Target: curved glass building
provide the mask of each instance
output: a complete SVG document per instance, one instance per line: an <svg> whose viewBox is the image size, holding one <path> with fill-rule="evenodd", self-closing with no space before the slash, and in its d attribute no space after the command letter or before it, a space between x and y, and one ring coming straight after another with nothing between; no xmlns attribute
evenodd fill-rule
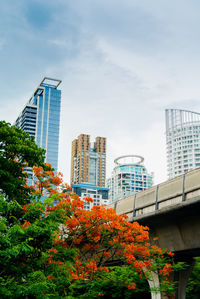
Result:
<svg viewBox="0 0 200 299"><path fill-rule="evenodd" d="M187 172L195 168L200 167L200 113L198 113L186 110L172 109L165 109L166 123L166 136L167 158L167 169L169 180L177 176Z"/></svg>
<svg viewBox="0 0 200 299"><path fill-rule="evenodd" d="M122 156L114 160L115 165L116 165L112 173L111 178L107 179L107 188L109 188L109 201L110 203L121 199L151 187L153 184L153 173L149 174L143 164L144 158L140 156L134 155L125 155L127 156ZM139 161L135 161L136 158Z"/></svg>

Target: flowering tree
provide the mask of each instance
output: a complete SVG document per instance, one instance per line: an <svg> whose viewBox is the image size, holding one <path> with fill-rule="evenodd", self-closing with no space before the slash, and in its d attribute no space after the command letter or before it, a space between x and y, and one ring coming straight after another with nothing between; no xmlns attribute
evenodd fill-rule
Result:
<svg viewBox="0 0 200 299"><path fill-rule="evenodd" d="M149 299L150 297L149 288L148 283L145 277L146 276L142 276L134 270L134 268L128 265L122 265L118 266L109 267L109 272L102 272L98 277L91 280L87 280L87 283L81 280L77 280L72 283L69 288L69 294L75 298L84 299L90 298L91 299L95 299L101 297L107 299L112 298L125 299L123 298L129 299L133 298L142 299ZM128 289L127 286L128 282L130 285L133 281L137 284L135 289Z"/></svg>
<svg viewBox="0 0 200 299"><path fill-rule="evenodd" d="M79 199L78 196L70 191L70 187L62 182L62 176L60 173L55 177L53 171L45 171L41 168L34 169L37 177L37 183L36 190L47 190L50 199L49 203L46 207L46 213L47 217L53 213L59 213L62 218L62 222L57 233L47 261L48 265L60 262L59 257L60 253L56 245L61 246L67 250L75 249L76 252L73 258L73 269L66 267L66 272L70 274L70 281L81 280L92 280L109 271L109 265L118 264L125 264L129 265L138 273L147 277L151 271L159 271L162 283L161 286L164 292L173 293L172 286L168 279L169 275L173 268L170 262L168 261L173 254L169 252L163 253L161 249L154 245L150 245L149 238L148 228L140 225L137 222L131 223L127 221L127 216L123 215L117 215L113 209L109 209L105 207L94 206L91 211L84 210L84 201ZM136 286L135 282L126 281L122 282L130 289L134 289ZM88 196L85 201L93 201Z"/></svg>
<svg viewBox="0 0 200 299"><path fill-rule="evenodd" d="M75 281L89 281L101 279L103 275L109 272L109 266L114 264L127 264L141 276L146 275L151 271L158 270L163 282L163 291L168 292L172 289L168 279L169 274L172 270L172 264L166 261L166 254L164 255L160 248L150 245L149 239L148 228L135 223L129 223L125 215L116 215L114 210L103 207L93 207L92 211L83 210L84 203L76 194L72 193L69 186L63 183L61 172L56 175L50 167L44 169L40 166L33 168L35 176L35 184L32 188L32 201L27 201L25 197L23 203L16 203L19 214L15 214L15 221L9 222L6 215L9 210L15 210L13 203L0 199L1 220L0 233L0 260L2 267L0 279L1 285L0 294L8 298L20 298L27 297L39 298L66 297L69 293L69 285ZM120 282L129 289L135 289L136 283L127 278ZM85 198L86 201L92 201L92 198ZM43 195L46 200L41 200ZM167 253L169 259L171 253Z"/></svg>

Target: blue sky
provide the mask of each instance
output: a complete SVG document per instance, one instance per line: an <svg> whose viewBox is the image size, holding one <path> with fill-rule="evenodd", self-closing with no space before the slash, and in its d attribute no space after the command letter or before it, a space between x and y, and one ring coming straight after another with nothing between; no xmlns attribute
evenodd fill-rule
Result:
<svg viewBox="0 0 200 299"><path fill-rule="evenodd" d="M92 139L96 136L106 136L108 143L107 162L109 175L113 166L113 161L117 156L125 154L138 154L144 156L147 169L155 173L155 184L166 179L165 127L164 108L171 108L187 109L200 112L200 53L200 2L196 0L162 0L158 1L148 0L59 0L55 1L29 0L8 0L1 3L0 16L0 82L1 94L0 99L1 107L0 112L1 118L12 123L41 80L45 76L54 77L62 80L62 106L60 144L60 170L64 172L65 177L69 182L71 141L81 133L90 134Z"/></svg>

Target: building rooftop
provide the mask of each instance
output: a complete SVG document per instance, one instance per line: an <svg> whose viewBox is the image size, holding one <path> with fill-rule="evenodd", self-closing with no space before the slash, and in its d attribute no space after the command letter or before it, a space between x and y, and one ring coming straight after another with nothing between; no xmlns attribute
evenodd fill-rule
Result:
<svg viewBox="0 0 200 299"><path fill-rule="evenodd" d="M62 82L61 80L48 77L44 77L40 84L41 85L49 86L57 88L61 83Z"/></svg>
<svg viewBox="0 0 200 299"><path fill-rule="evenodd" d="M109 190L109 188L96 186L96 185L85 182L78 184L74 184L70 187L76 188L74 187L85 188L95 189L102 190Z"/></svg>

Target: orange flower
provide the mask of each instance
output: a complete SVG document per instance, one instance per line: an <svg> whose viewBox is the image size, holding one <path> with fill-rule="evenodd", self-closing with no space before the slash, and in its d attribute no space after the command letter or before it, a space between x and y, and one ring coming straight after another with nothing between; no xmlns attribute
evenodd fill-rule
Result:
<svg viewBox="0 0 200 299"><path fill-rule="evenodd" d="M23 206L24 213L27 213L28 211L27 205L28 206L27 204Z"/></svg>
<svg viewBox="0 0 200 299"><path fill-rule="evenodd" d="M55 277L53 275L49 275L45 278L49 279L47 280L51 280Z"/></svg>
<svg viewBox="0 0 200 299"><path fill-rule="evenodd" d="M82 199L87 202L91 202L92 204L93 200L91 197L86 197Z"/></svg>
<svg viewBox="0 0 200 299"><path fill-rule="evenodd" d="M52 252L53 253L58 253L58 250L54 248L52 248L47 251L50 253Z"/></svg>
<svg viewBox="0 0 200 299"><path fill-rule="evenodd" d="M172 252L167 252L168 255L172 257L174 256L174 253Z"/></svg>
<svg viewBox="0 0 200 299"><path fill-rule="evenodd" d="M134 283L132 283L128 285L128 289L135 289L136 288L136 284Z"/></svg>
<svg viewBox="0 0 200 299"><path fill-rule="evenodd" d="M170 264L165 264L162 270L160 270L160 273L166 276L170 276L169 275L172 270L172 265Z"/></svg>
<svg viewBox="0 0 200 299"><path fill-rule="evenodd" d="M25 220L24 224L22 226L23 229L29 228L28 227L32 224L26 220Z"/></svg>

